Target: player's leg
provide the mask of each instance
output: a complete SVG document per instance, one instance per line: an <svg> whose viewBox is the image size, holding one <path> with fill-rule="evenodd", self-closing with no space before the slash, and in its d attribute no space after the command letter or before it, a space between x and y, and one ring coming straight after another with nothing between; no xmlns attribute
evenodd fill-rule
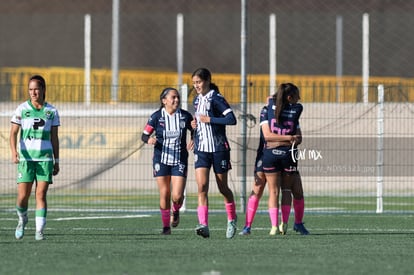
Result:
<svg viewBox="0 0 414 275"><path fill-rule="evenodd" d="M184 200L184 192L186 184L186 181L185 174L181 175L183 176L172 176L171 180L172 190L171 192L172 206L171 223L172 227L177 227L179 223L180 219L179 217L180 211L181 208Z"/></svg>
<svg viewBox="0 0 414 275"><path fill-rule="evenodd" d="M198 205L197 209L198 221L199 223L196 228L196 233L201 236L205 238L209 238L208 217L208 202L209 180L210 168L203 167L195 168L195 176L197 184L198 190Z"/></svg>
<svg viewBox="0 0 414 275"><path fill-rule="evenodd" d="M292 191L291 191L294 179L290 173L282 172L281 189L281 222L279 226L279 233L283 235L285 235L287 231L287 227L291 210L292 198Z"/></svg>
<svg viewBox="0 0 414 275"><path fill-rule="evenodd" d="M194 156L195 162L195 179L197 184L198 192L198 205L197 209L198 221L199 223L196 228L196 233L201 236L206 238L209 237L208 222L208 200L209 182L210 170L212 163L212 154L204 152L196 152Z"/></svg>
<svg viewBox="0 0 414 275"><path fill-rule="evenodd" d="M227 223L226 238L233 238L236 232L237 228L237 223L236 206L233 193L228 184L228 172L231 168L230 157L230 151L224 151L222 152L217 152L213 153L213 167L215 175L217 185L220 192L223 195L227 217L228 222Z"/></svg>
<svg viewBox="0 0 414 275"><path fill-rule="evenodd" d="M245 225L242 232L241 231L240 235L249 235L251 232L251 226L258 208L259 202L263 194L266 183L266 178L263 172L261 171L257 171L254 175L255 180L253 184L252 190L248 200L247 205L245 221Z"/></svg>
<svg viewBox="0 0 414 275"><path fill-rule="evenodd" d="M28 202L31 192L33 183L29 182L20 182L22 183L18 183L17 190L16 209L18 217L18 224L15 231L15 235L16 239L22 239L24 235L25 228L28 222Z"/></svg>
<svg viewBox="0 0 414 275"><path fill-rule="evenodd" d="M35 239L38 240L43 240L44 238L44 234L43 234L46 223L47 209L47 193L49 185L49 182L43 181L38 181L36 184L36 190L35 194L36 198L36 209L35 216L36 232Z"/></svg>
<svg viewBox="0 0 414 275"><path fill-rule="evenodd" d="M300 174L301 173L297 172L293 174L295 179L292 186L293 204L295 216L295 222L294 227L293 229L303 235L308 235L309 231L304 227L303 221L305 205L303 192L303 188Z"/></svg>
<svg viewBox="0 0 414 275"><path fill-rule="evenodd" d="M279 172L275 172L273 173L265 173L269 192L268 208L272 229L271 227L270 235L274 235L276 234L278 229L279 201L279 186L281 177L281 173Z"/></svg>
<svg viewBox="0 0 414 275"><path fill-rule="evenodd" d="M169 175L160 175L156 177L156 179L159 191L159 203L162 223L163 227L162 234L167 235L171 234L170 222L171 202L171 190L170 186L171 176Z"/></svg>
<svg viewBox="0 0 414 275"><path fill-rule="evenodd" d="M225 207L227 215L227 224L226 237L229 238L233 238L236 232L237 228L237 222L236 207L232 190L229 188L227 179L228 175L226 171L225 173L219 174L215 174L217 184L220 192L224 197Z"/></svg>
<svg viewBox="0 0 414 275"><path fill-rule="evenodd" d="M21 239L23 238L26 225L28 222L28 203L30 195L32 190L33 182L35 178L35 171L34 166L30 163L26 161L21 161L18 165L18 174L21 175L17 180L17 188L16 209L18 217L18 224L15 231L15 235L16 239Z"/></svg>
<svg viewBox="0 0 414 275"><path fill-rule="evenodd" d="M46 224L47 208L47 192L51 183L52 185L52 176L54 168L52 161L42 161L40 162L35 162L36 168L36 181L37 179L36 188L36 216L35 220L36 222L36 231L35 240L43 240L44 236L43 232Z"/></svg>

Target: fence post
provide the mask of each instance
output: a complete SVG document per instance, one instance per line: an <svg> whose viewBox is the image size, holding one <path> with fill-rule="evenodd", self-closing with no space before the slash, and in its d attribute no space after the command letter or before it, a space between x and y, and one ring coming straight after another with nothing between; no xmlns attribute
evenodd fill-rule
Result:
<svg viewBox="0 0 414 275"><path fill-rule="evenodd" d="M112 39L111 60L111 64L112 78L111 83L111 102L116 103L118 98L119 75L119 15L120 17L119 10L119 0L113 0L112 15Z"/></svg>
<svg viewBox="0 0 414 275"><path fill-rule="evenodd" d="M84 78L85 96L84 101L85 99L85 104L89 107L91 99L91 94L90 90L91 86L91 80L90 82L91 76L91 17L90 13L85 15L84 38L85 40L84 45L85 56L84 59L84 67L85 65L84 72Z"/></svg>
<svg viewBox="0 0 414 275"><path fill-rule="evenodd" d="M188 85L186 84L184 84L180 86L179 87L181 95L181 108L185 110L188 110ZM184 189L184 199L182 205L182 206L180 209L181 212L184 212L186 209L186 189Z"/></svg>
<svg viewBox="0 0 414 275"><path fill-rule="evenodd" d="M376 213L383 213L383 169L384 163L383 158L383 154L384 124L384 87L381 83L378 87L378 92L377 127L377 183L377 206Z"/></svg>
<svg viewBox="0 0 414 275"><path fill-rule="evenodd" d="M363 34L362 41L363 39L362 52L362 70L363 90L363 100L364 104L367 104L369 99L368 97L369 87L369 33L369 14L365 13L363 15L363 28L362 30Z"/></svg>

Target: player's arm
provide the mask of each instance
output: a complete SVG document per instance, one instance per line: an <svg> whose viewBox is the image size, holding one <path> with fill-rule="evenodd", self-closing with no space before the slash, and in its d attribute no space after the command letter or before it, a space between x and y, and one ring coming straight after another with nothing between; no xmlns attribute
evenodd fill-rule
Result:
<svg viewBox="0 0 414 275"><path fill-rule="evenodd" d="M223 117L210 117L210 123L212 124L231 125L236 125L237 123L236 117L235 116L232 110L231 109L227 112L224 112Z"/></svg>
<svg viewBox="0 0 414 275"><path fill-rule="evenodd" d="M296 139L295 141L296 145L298 145L302 143L302 135L300 127L299 126L296 130L296 136L295 134Z"/></svg>
<svg viewBox="0 0 414 275"><path fill-rule="evenodd" d="M290 144L293 140L293 136L289 135L281 135L271 132L269 125L267 121L263 122L261 122L261 128L266 142L287 142Z"/></svg>
<svg viewBox="0 0 414 275"><path fill-rule="evenodd" d="M195 128L197 127L193 127L193 125L194 121L196 125L196 122L192 115L190 113L189 116L186 129L188 129L190 132L190 139L188 143L187 144L187 150L193 150L194 146L194 142Z"/></svg>
<svg viewBox="0 0 414 275"><path fill-rule="evenodd" d="M213 102L214 106L213 108L223 115L218 117L210 116L205 116L201 115L200 117L200 121L203 122L212 124L229 125L235 125L237 124L237 120L235 115L229 104L227 102L223 97L216 97L216 98Z"/></svg>
<svg viewBox="0 0 414 275"><path fill-rule="evenodd" d="M57 175L58 174L60 169L59 166L59 153L60 148L59 145L58 130L58 126L52 126L51 129L51 141L53 150L54 164L53 175Z"/></svg>
<svg viewBox="0 0 414 275"><path fill-rule="evenodd" d="M149 124L146 124L146 125L143 132L141 136L141 140L145 143L152 145L155 145L156 143L157 142L155 137L151 137L151 136L155 129Z"/></svg>
<svg viewBox="0 0 414 275"><path fill-rule="evenodd" d="M10 138L9 137L10 146L12 157L12 162L14 163L18 163L19 161L19 155L17 151L17 137L21 126L15 123L11 123Z"/></svg>

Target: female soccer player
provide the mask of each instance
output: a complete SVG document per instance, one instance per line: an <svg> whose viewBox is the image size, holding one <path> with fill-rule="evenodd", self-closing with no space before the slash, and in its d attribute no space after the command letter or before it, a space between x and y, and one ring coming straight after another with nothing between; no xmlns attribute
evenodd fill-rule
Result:
<svg viewBox="0 0 414 275"><path fill-rule="evenodd" d="M245 223L245 225L240 235L249 235L251 232L251 228L258 206L260 200L263 194L266 183L266 177L263 171L263 163L262 159L265 146L265 141L262 129L260 129L260 141L257 149L257 153L254 170L254 177L255 179L251 193L248 200ZM267 146L276 147L283 145L290 146L291 142L291 136L287 135L281 135L268 132L267 135ZM273 98L268 98L267 105L262 108L260 115L261 123L268 123L268 105L273 106ZM284 192L282 188L282 216L283 218L284 202L289 202L289 196L291 200L290 190ZM272 202L274 198L270 195L269 200L269 210L273 206ZM281 232L278 233L284 234L287 231ZM295 138L299 139L300 134ZM282 180L282 187L284 185ZM283 225L279 228L282 229ZM290 212L290 206L289 208L289 214Z"/></svg>
<svg viewBox="0 0 414 275"><path fill-rule="evenodd" d="M297 150L295 144L301 143L301 137L299 129L299 119L304 107L297 101L300 99L299 90L293 83L285 83L280 85L278 90L273 97L274 104L268 104L267 121L265 117L261 123L261 128L267 144L264 150L263 159L263 168L269 187L269 213L272 225L270 235L274 235L279 231L278 224L278 218L279 204L278 200L281 183L280 181L282 174L297 174L297 163L292 157L292 150ZM292 145L277 145L275 146L268 142L270 137L270 133L289 136ZM295 225L293 230L300 231L298 227L303 227L303 222L299 225ZM288 181L296 178L294 177L287 178L284 175L283 180ZM292 185L286 184L284 188L290 187ZM286 214L287 208L281 210ZM281 227L286 232L285 228Z"/></svg>
<svg viewBox="0 0 414 275"><path fill-rule="evenodd" d="M171 226L176 227L179 223L179 211L184 200L184 193L188 168L187 130L193 132L191 124L192 116L189 112L180 108L180 99L179 92L173 88L165 88L160 95L161 107L151 115L144 129L141 139L146 143L154 146L153 167L153 174L156 179L158 185L160 196L160 209L163 227L162 234L167 235L171 234ZM172 201L172 214L171 211L171 199ZM190 141L189 147L192 145Z"/></svg>
<svg viewBox="0 0 414 275"><path fill-rule="evenodd" d="M219 191L224 197L224 201L228 220L226 234L227 239L233 238L236 232L236 224L237 220L236 211L236 207L232 190L228 187L228 172L231 168L230 157L230 147L226 135L226 125L235 125L237 121L235 116L230 106L225 99L220 93L218 88L211 80L211 74L209 70L205 68L199 68L193 72L192 77L193 86L197 94L194 100L194 104L196 120L193 126L196 127L194 152L195 164L195 175L198 188L198 206L197 211L199 224L196 228L196 233L207 239L210 235L208 224L208 201L209 177L211 166L214 172Z"/></svg>
<svg viewBox="0 0 414 275"><path fill-rule="evenodd" d="M47 201L46 197L49 185L52 184L52 176L58 174L59 170L59 150L58 127L60 124L60 120L57 109L45 101L46 83L43 77L39 75L34 75L29 80L28 88L29 92L29 100L19 105L15 111L11 119L10 144L13 163L18 164L18 175L17 180L18 186L16 207L18 218L18 223L15 233L16 239L22 239L24 235L26 225L28 222L28 203L34 181L36 182L35 199L36 199L35 224L36 229L35 240L44 240L44 228L46 223L47 207ZM17 136L20 131L19 151L17 148Z"/></svg>

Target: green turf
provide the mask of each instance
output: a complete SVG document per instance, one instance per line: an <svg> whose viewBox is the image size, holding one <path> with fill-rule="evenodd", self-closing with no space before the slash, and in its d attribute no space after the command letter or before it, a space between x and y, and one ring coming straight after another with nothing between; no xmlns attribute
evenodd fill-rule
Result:
<svg viewBox="0 0 414 275"><path fill-rule="evenodd" d="M195 212L182 214L180 226L172 231L172 236L159 235L161 228L160 216L155 214L138 217L121 217L126 213L64 213L49 211L46 231L47 241L34 241L34 223L32 211L24 239L19 241L14 239L14 229L16 225L15 213L3 210L0 214L0 237L1 257L0 274L411 274L414 267L414 262L411 255L414 243L414 215L368 214L336 215L306 214L306 225L312 234L308 236L302 236L294 233L290 224L287 236L270 237L268 233L270 228L268 215L258 213L250 236L237 236L229 241L225 237L226 218L224 213L210 213L210 224L211 236L208 240L195 235L194 230L197 220ZM239 214L239 229L243 224L245 215Z"/></svg>
<svg viewBox="0 0 414 275"><path fill-rule="evenodd" d="M159 194L134 194L132 191L131 194L103 194L93 193L75 195L71 194L48 194L48 203L54 209L74 209L91 210L100 209L110 211L115 209L118 211L129 211L133 210L146 211L153 211L158 209L159 205ZM377 205L376 197L356 196L306 196L306 209L311 212L334 213L346 213L367 212L375 213ZM383 199L383 209L384 213L391 212L414 213L414 201L412 197L408 196L385 196ZM5 210L12 210L15 204L16 194L0 194L0 211ZM223 211L223 197L219 194L211 194L209 197L210 209ZM187 194L186 198L187 208L195 210L198 202L197 198L197 194ZM265 208L268 200L266 193L260 201L261 208ZM237 197L237 205L240 206L240 201ZM33 199L29 202L33 205Z"/></svg>

